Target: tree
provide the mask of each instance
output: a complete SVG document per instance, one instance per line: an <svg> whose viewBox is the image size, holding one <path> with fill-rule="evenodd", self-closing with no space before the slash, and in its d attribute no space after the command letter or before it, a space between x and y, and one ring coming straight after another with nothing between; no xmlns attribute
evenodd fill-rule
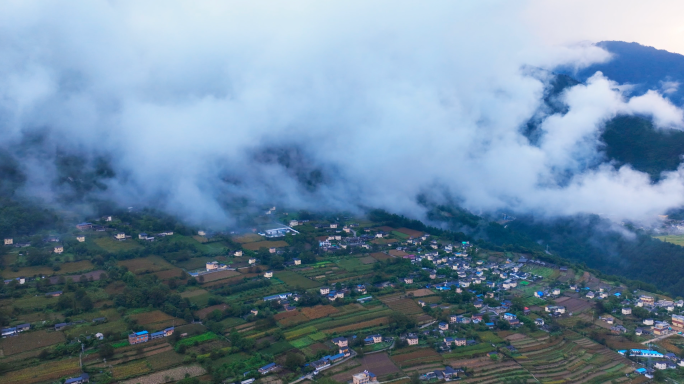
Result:
<svg viewBox="0 0 684 384"><path fill-rule="evenodd" d="M114 354L114 348L109 344L102 344L99 348L98 352L101 358L111 358Z"/></svg>
<svg viewBox="0 0 684 384"><path fill-rule="evenodd" d="M284 366L289 370L291 371L295 371L305 363L305 359L302 355L298 353L291 352L287 354Z"/></svg>

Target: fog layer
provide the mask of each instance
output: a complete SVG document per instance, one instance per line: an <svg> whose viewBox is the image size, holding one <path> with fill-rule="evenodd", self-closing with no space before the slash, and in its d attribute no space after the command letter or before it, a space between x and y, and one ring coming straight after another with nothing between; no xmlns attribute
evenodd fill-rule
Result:
<svg viewBox="0 0 684 384"><path fill-rule="evenodd" d="M68 2L28 1L0 2L0 146L17 159L28 179L22 193L50 200L55 176L53 157L74 152L85 159L106 158L116 175L102 180L108 187L95 193L126 206L153 206L196 223L223 225L232 220L227 208L234 201L309 209L355 209L360 206L378 207L420 217L416 196L421 193L435 200L454 199L468 209L487 211L509 209L549 216L582 213L601 213L617 219L647 219L684 203L684 167L653 184L645 173L601 163L599 136L605 122L621 113L649 116L663 130L683 127L682 111L655 92L627 99L616 84L597 73L587 83L570 88L560 96L568 112L554 115L542 106L552 71L558 66L580 67L611 59L608 53L592 45L546 46L523 26L523 2L488 1L472 2L437 1L422 3L403 1L185 2L89 1ZM541 119L542 138L534 145L520 132L533 116ZM44 138L34 150L26 150L29 138L37 134Z"/></svg>

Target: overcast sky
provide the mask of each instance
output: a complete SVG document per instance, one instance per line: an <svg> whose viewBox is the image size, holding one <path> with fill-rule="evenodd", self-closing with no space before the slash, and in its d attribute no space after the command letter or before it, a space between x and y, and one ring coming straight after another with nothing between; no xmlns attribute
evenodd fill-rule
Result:
<svg viewBox="0 0 684 384"><path fill-rule="evenodd" d="M676 0L561 0L530 0L524 11L524 18L538 37L551 44L566 44L584 40L594 42L606 40L614 40L634 42L677 53L684 54L684 1Z"/></svg>

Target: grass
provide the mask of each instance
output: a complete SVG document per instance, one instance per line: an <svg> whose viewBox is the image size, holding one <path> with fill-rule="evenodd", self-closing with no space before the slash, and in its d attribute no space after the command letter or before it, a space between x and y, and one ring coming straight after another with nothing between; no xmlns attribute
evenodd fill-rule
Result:
<svg viewBox="0 0 684 384"><path fill-rule="evenodd" d="M308 326L306 327L291 331L285 333L285 337L289 340L301 337L308 334L317 332L317 328L313 326Z"/></svg>
<svg viewBox="0 0 684 384"><path fill-rule="evenodd" d="M131 239L120 241L117 240L112 237L102 237L94 240L94 242L101 248L107 251L115 253L124 251L128 251L136 249L141 247L138 243Z"/></svg>
<svg viewBox="0 0 684 384"><path fill-rule="evenodd" d="M182 339L176 344L179 345L187 345L189 346L194 345L195 342L201 343L213 340L218 338L218 336L212 332L205 332L205 333L195 336Z"/></svg>
<svg viewBox="0 0 684 384"><path fill-rule="evenodd" d="M83 261L64 263L60 265L60 271L54 271L52 267L42 266L26 267L20 268L16 273L9 269L2 271L2 277L8 279L19 277L28 277L38 275L47 275L45 276L71 274L93 270L95 267L89 260L83 260Z"/></svg>
<svg viewBox="0 0 684 384"><path fill-rule="evenodd" d="M118 261L117 264L125 267L131 272L135 274L139 274L162 271L171 269L175 268L174 266L162 258L158 256L147 256L149 257L131 259Z"/></svg>
<svg viewBox="0 0 684 384"><path fill-rule="evenodd" d="M314 340L307 336L304 337L293 341L292 340L291 345L294 347L300 349L308 346L314 343Z"/></svg>
<svg viewBox="0 0 684 384"><path fill-rule="evenodd" d="M292 271L279 271L275 273L275 277L276 277L292 288L299 287L303 289L309 289L318 287L322 285L321 283L309 279Z"/></svg>
<svg viewBox="0 0 684 384"><path fill-rule="evenodd" d="M533 274L541 276L546 279L554 275L555 270L551 268L537 266L535 267L530 268L529 272Z"/></svg>
<svg viewBox="0 0 684 384"><path fill-rule="evenodd" d="M267 348L259 352L262 352L260 353L275 355L280 354L287 351L291 349L293 349L293 345L286 341L280 341L273 344Z"/></svg>
<svg viewBox="0 0 684 384"><path fill-rule="evenodd" d="M670 243L681 246L684 246L684 235L669 235L667 236L655 236L654 238L661 240L661 241Z"/></svg>
<svg viewBox="0 0 684 384"><path fill-rule="evenodd" d="M450 353L445 354L442 356L446 359L454 359L459 358L472 357L482 355L495 350L496 348L491 346L489 343L483 343L472 346L457 347Z"/></svg>

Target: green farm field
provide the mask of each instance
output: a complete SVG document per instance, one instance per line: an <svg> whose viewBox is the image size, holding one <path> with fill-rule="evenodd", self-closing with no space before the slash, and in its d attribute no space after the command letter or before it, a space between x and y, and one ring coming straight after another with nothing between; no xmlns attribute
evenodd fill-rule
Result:
<svg viewBox="0 0 684 384"><path fill-rule="evenodd" d="M314 281L310 279L295 272L285 270L287 271L279 271L275 272L275 276L289 286L293 288L297 287L301 287L303 289L307 289L314 288L318 287L322 285L320 282Z"/></svg>

